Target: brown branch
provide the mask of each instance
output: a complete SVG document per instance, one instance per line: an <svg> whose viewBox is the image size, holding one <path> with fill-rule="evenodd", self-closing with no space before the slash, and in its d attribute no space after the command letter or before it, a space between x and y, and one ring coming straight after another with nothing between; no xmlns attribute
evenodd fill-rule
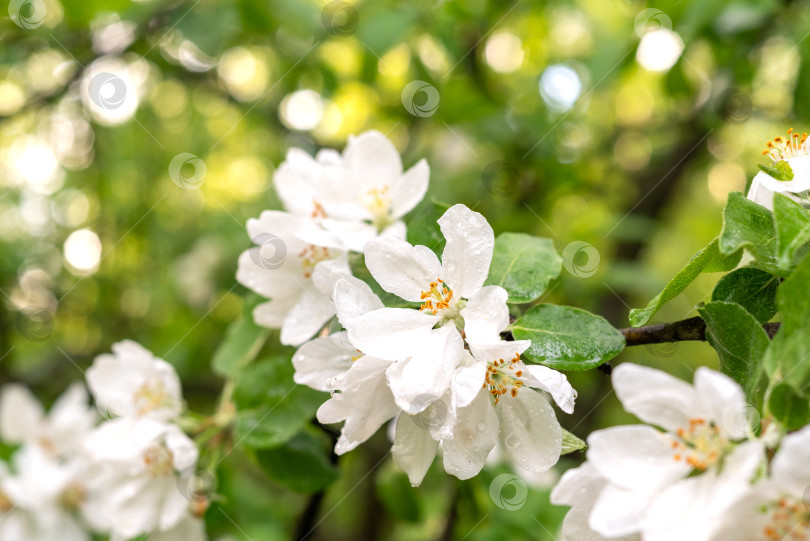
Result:
<svg viewBox="0 0 810 541"><path fill-rule="evenodd" d="M670 323L652 325L635 328L627 328L619 330L625 337L627 347L629 346L684 341L705 341L706 322L700 316ZM763 324L763 328L772 339L780 327L780 322Z"/></svg>

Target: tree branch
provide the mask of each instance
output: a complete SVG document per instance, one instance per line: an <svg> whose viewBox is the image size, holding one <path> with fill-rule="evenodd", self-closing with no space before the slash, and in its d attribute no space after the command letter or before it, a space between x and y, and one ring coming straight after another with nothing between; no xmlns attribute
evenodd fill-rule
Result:
<svg viewBox="0 0 810 541"><path fill-rule="evenodd" d="M627 328L619 330L625 337L627 347L629 346L684 341L705 341L706 322L700 316L670 323L652 325L635 328ZM780 322L763 324L763 328L772 339L780 327Z"/></svg>

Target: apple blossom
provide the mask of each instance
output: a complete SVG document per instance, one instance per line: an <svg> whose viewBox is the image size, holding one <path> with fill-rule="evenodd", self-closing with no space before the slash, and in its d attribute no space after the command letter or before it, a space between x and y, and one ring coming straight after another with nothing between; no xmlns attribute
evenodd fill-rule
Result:
<svg viewBox="0 0 810 541"><path fill-rule="evenodd" d="M780 136L767 143L767 149L762 153L771 158L774 163L765 167L770 173L763 170L756 175L753 180L747 196L750 199L770 209L773 208L774 193L778 192L800 202L807 199L807 192L810 188L810 156L807 149L807 133L800 134L794 133L790 129L784 139Z"/></svg>

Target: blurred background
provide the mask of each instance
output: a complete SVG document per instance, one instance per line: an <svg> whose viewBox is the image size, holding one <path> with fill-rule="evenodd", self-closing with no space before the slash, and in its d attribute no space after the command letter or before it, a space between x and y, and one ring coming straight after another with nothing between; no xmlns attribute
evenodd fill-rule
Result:
<svg viewBox="0 0 810 541"><path fill-rule="evenodd" d="M424 156L431 166L430 198L447 203L461 202L485 214L497 232L521 231L551 238L565 259L565 269L543 301L579 306L606 316L616 327L628 326L628 308L643 306L689 258L719 233L723 204L729 191L743 190L757 168L766 141L792 127L804 132L810 109L810 11L805 0L677 0L647 3L633 0L536 1L436 0L425 1L211 0L11 0L0 29L0 380L27 382L47 403L113 342L132 337L179 368L189 405L209 414L224 383L207 368L228 324L242 314L245 289L235 282L236 256L249 245L244 221L280 204L272 187L273 173L290 147L343 149L347 136L369 129L381 130L400 148L406 168ZM488 493L491 479L512 466L498 463L473 481L456 483L435 465L421 489L411 489L385 453L389 445L380 433L371 443L341 459L340 478L325 493L315 539L554 539L564 510L548 507L547 488L559 471L527 481L532 491L518 510L498 504ZM223 497L207 515L212 538L265 540L290 538L304 509L318 502L268 481L247 454L236 449L223 465L218 491ZM581 395L575 415L561 419L563 426L583 438L596 428L631 420L618 408L605 373L570 374ZM634 348L618 358L661 367L688 379L697 364L716 365L715 352L703 343ZM657 323L691 316L718 277L706 274L656 316ZM267 351L290 355L271 337ZM434 219L418 208L411 219ZM582 460L572 455L560 468Z"/></svg>

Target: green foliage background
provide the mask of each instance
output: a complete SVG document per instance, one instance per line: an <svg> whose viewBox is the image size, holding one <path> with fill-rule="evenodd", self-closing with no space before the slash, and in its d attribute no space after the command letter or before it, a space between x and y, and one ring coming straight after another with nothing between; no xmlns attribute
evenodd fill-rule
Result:
<svg viewBox="0 0 810 541"><path fill-rule="evenodd" d="M244 221L278 205L271 176L289 148L343 147L347 135L374 128L388 134L403 153L406 167L425 157L431 165L430 198L449 203L461 202L485 214L497 233L517 231L550 238L567 265L543 300L582 308L602 315L616 327L627 327L630 307L644 306L692 256L718 236L727 192L744 189L756 171L765 142L791 126L806 130L810 76L808 1L678 0L646 3L630 0L532 1L368 1L356 3L357 27L339 36L324 25L324 4L311 0L201 0L195 1L49 0L45 25L26 31L5 18L0 24L0 80L24 90L24 100L0 118L0 158L7 169L7 153L20 136L39 133L59 104L72 103L80 71L98 57L92 46L93 24L112 13L136 24L134 41L123 56L144 59L150 82L133 121L120 126L93 125L92 160L87 167L68 171L62 188L37 200L46 206L45 226L31 227L24 214L32 195L2 168L0 208L1 381L23 381L49 401L116 340L134 338L178 368L191 409L212 414L225 380L209 367L229 324L241 317L250 298L234 278L238 254L249 245ZM524 506L514 512L498 508L488 494L491 479L511 466L500 463L469 482L457 483L435 465L421 488L412 490L386 454L390 445L383 434L341 459L338 469L320 463L324 476L336 478L323 497L316 539L553 539L564 510L549 507L546 488L533 488ZM307 489L307 480L270 481L260 466L282 469L321 441L314 437L289 452L250 453L238 445L221 464L216 501L207 516L210 533L232 539L289 539L312 498L288 488ZM583 438L596 428L631 421L618 407L605 374L595 371L569 375L580 396L574 416L560 414L563 427ZM636 16L650 7L661 11L684 41L685 51L671 71L647 72L636 61ZM717 353L703 342L635 348L619 358L656 366L688 379L696 365L718 366ZM186 40L215 62L237 47L252 60L252 97L246 99L214 69L198 73L188 69L170 52ZM285 96L302 88L316 91L340 114L327 130L295 131L283 123L279 110ZM554 111L541 98L538 78L554 63L573 67L584 84L580 98L568 112ZM100 234L103 250L99 271L79 278L64 266L61 251L67 235L83 226ZM652 317L655 323L693 316L698 302L708 302L719 275L705 274ZM519 70L497 73L486 60L487 39L500 30L519 36L525 56ZM208 172L199 190L182 190L169 179L168 164L181 151L203 158ZM403 87L417 78L436 86L441 100L434 114L421 118L408 113L400 100ZM57 302L54 318L36 338L20 302L49 292ZM593 263L583 254L566 258L564 248L577 240L594 246L600 261L593 276L569 272ZM81 222L64 227L57 219L78 190L90 204ZM274 331L258 356L287 360L293 350L280 348ZM309 416L318 400L303 394L294 401ZM412 224L434 219L427 206L412 213ZM31 269L43 269L34 288L23 279ZM291 383L290 375L280 369L273 384ZM576 453L563 460L561 468L582 459ZM247 389L241 395L248 405L254 398Z"/></svg>

